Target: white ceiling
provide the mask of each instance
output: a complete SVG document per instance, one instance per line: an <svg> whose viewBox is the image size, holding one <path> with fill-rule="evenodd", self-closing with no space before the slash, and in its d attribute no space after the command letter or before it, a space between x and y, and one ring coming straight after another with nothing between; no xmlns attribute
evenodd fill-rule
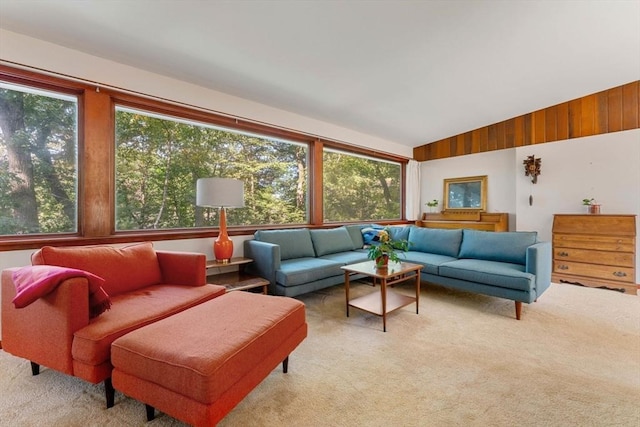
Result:
<svg viewBox="0 0 640 427"><path fill-rule="evenodd" d="M235 1L147 0L0 0L0 28L34 37L98 56L369 134L412 147L420 145L640 79L640 0L604 1L498 1L476 0L442 1L396 0Z"/></svg>

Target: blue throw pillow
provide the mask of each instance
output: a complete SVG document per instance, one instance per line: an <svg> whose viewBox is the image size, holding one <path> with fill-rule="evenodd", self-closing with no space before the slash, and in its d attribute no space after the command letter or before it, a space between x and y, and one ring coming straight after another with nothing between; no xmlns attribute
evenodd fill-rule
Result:
<svg viewBox="0 0 640 427"><path fill-rule="evenodd" d="M372 245L377 243L377 239L378 231L383 230L385 227L378 225L373 225L366 227L362 228L361 232L362 234L365 247Z"/></svg>

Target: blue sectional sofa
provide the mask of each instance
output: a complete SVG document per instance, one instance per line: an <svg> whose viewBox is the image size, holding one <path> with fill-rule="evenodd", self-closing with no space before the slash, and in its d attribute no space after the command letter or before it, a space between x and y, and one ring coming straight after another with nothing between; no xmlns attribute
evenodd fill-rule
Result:
<svg viewBox="0 0 640 427"><path fill-rule="evenodd" d="M515 301L516 318L520 320L522 303L533 303L551 284L551 242L538 242L536 232L488 232L465 229L433 229L411 226L388 226L392 239L404 239L409 241L409 250L399 256L402 260L423 265L421 280L447 287L508 299ZM349 225L330 229L312 229L260 230L256 232L253 240L244 241L245 255L255 261L248 267L250 272L261 276L270 281L270 293L277 295L294 296L343 283L344 273L340 266L368 260L362 230L371 225Z"/></svg>

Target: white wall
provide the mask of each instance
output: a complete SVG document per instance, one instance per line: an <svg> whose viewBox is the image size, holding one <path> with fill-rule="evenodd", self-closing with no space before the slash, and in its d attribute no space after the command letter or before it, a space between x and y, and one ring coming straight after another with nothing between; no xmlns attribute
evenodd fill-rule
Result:
<svg viewBox="0 0 640 427"><path fill-rule="evenodd" d="M583 198L593 198L602 205L602 214L636 214L636 228L640 233L640 129L594 136L459 157L421 162L421 202L424 212L429 210L423 204L435 198L441 201L443 197L442 179L478 175L488 175L488 211L509 212L510 229L521 231L529 230L538 231L540 240L551 240L553 215L557 213L586 213L586 208L581 204ZM530 154L542 159L541 173L535 186L524 174L523 162ZM637 249L636 272L636 283L640 283L640 236L636 241ZM529 195L533 195L533 205L529 207Z"/></svg>
<svg viewBox="0 0 640 427"><path fill-rule="evenodd" d="M510 230L515 230L515 200L514 195L516 190L513 167L515 152L511 150L500 150L489 152L424 162L421 165L421 204L423 212L429 212L429 207L425 206L426 202L435 199L440 200L438 211L442 209L443 197L443 179L483 175L488 175L487 212L509 212L509 224Z"/></svg>

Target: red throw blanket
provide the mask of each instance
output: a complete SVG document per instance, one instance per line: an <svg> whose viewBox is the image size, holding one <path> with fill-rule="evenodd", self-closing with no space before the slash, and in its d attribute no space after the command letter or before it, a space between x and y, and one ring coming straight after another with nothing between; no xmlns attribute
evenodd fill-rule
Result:
<svg viewBox="0 0 640 427"><path fill-rule="evenodd" d="M39 298L46 295L67 279L77 277L83 277L88 279L89 287L89 303L90 317L92 318L97 316L110 308L111 302L109 297L102 287L105 281L104 279L91 273L81 270L63 267L44 265L24 266L13 273L12 278L15 285L17 294L12 301L16 308L22 308L30 304Z"/></svg>

